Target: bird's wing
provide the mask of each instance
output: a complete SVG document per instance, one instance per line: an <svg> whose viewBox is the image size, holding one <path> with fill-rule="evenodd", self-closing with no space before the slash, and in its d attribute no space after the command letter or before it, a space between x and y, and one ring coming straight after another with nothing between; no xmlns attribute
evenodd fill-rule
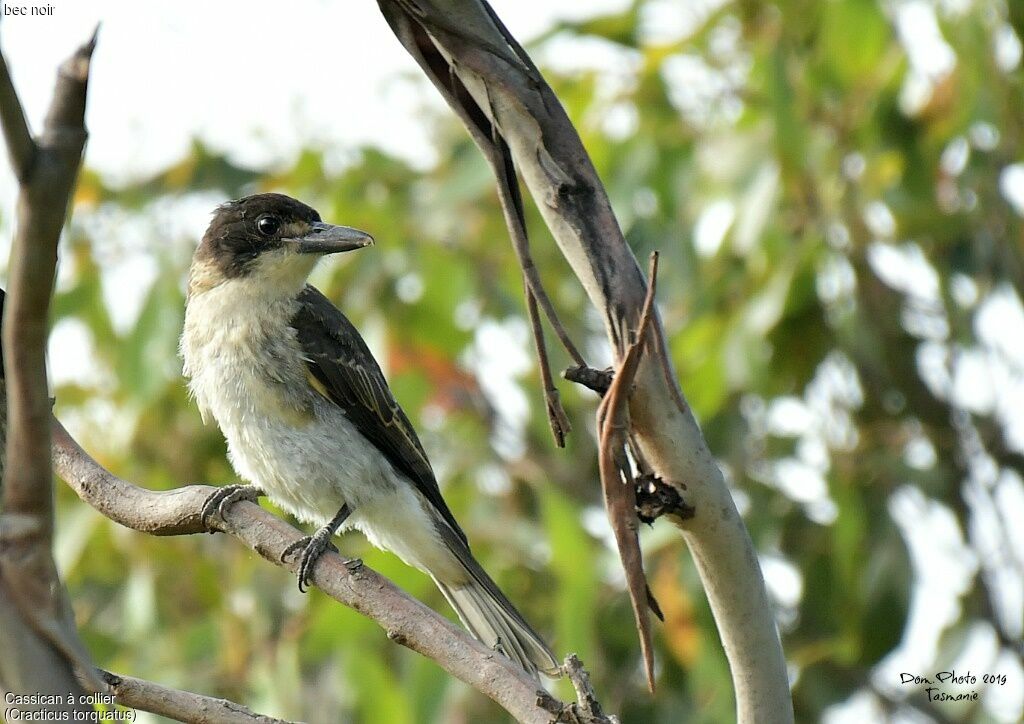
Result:
<svg viewBox="0 0 1024 724"><path fill-rule="evenodd" d="M394 398L378 365L355 327L324 295L311 286L306 286L298 298L300 306L291 323L303 351L311 382L322 395L339 406L361 434L385 456L395 469L407 476L465 544L466 537L443 499L428 459L410 421Z"/></svg>

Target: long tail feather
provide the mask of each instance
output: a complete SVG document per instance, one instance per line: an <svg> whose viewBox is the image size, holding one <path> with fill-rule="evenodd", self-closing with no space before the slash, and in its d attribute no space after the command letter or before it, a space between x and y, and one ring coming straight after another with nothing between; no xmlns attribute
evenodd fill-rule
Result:
<svg viewBox="0 0 1024 724"><path fill-rule="evenodd" d="M555 656L541 637L528 623L476 561L464 542L442 524L439 528L444 541L469 575L468 580L458 585L449 584L434 577L435 582L466 628L477 638L485 644L509 657L530 674L536 676L538 671L555 676L559 667Z"/></svg>

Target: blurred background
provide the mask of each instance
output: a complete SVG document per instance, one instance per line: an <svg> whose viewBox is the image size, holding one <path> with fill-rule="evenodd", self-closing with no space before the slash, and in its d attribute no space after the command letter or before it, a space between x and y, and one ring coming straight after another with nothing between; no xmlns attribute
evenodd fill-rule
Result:
<svg viewBox="0 0 1024 724"><path fill-rule="evenodd" d="M798 722L1016 722L1022 717L1024 596L1024 98L1024 4L1015 0L601 0L493 1L496 11L532 52L580 131L637 257L662 251L659 298L675 367L758 548L788 658ZM564 452L551 444L525 319L520 279L485 162L389 31L373 2L152 3L54 0L52 17L3 19L3 46L34 127L39 129L57 64L103 20L90 91L90 142L60 263L50 361L57 413L90 452L114 472L151 488L234 480L219 431L203 425L183 386L177 349L187 264L215 204L256 190L283 190L316 206L326 220L367 229L379 240L374 249L323 265L313 280L354 319L386 369L396 395L417 425L447 498L487 568L559 652L580 653L607 708L628 722L733 721L733 685L700 582L680 536L664 522L643 533L649 577L668 621L656 630L658 694L646 694L629 606L599 495L594 436L595 396L563 383L562 397L575 429ZM246 703L264 713L316 722L506 722L501 710L418 655L390 643L376 625L314 591L300 596L292 578L221 535L155 539L112 525L59 484L57 556L87 644L103 668ZM603 330L535 212L528 210L535 257L562 318L597 367L610 361ZM450 616L431 581L351 534L340 546ZM954 670L975 676L976 701L935 702L900 677ZM9 243L16 186L6 165L0 170L0 259Z"/></svg>

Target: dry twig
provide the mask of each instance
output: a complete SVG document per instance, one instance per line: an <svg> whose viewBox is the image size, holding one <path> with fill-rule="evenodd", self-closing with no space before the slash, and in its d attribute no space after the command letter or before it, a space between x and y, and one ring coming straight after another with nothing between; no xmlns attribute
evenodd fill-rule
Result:
<svg viewBox="0 0 1024 724"><path fill-rule="evenodd" d="M651 635L648 615L648 603L651 596L644 572L637 530L636 497L632 473L626 452L629 428L627 403L643 350L646 344L656 287L658 254L654 252L651 256L648 290L634 341L630 342L614 376L611 384L597 411L599 438L599 467L605 503L623 566L640 641L648 687L652 693L655 687Z"/></svg>
<svg viewBox="0 0 1024 724"><path fill-rule="evenodd" d="M241 705L227 700L169 688L154 682L102 671L102 678L119 705L148 712L193 724L291 724L286 721L259 714Z"/></svg>
<svg viewBox="0 0 1024 724"><path fill-rule="evenodd" d="M572 684L578 701L563 705L545 692L538 692L538 704L554 715L553 723L578 724L619 724L618 718L604 713L591 684L588 672L583 667L582 663L576 654L571 654L565 658L562 670Z"/></svg>
<svg viewBox="0 0 1024 724"><path fill-rule="evenodd" d="M537 307L537 299L527 283L525 294L528 316L533 334L537 353L549 424L557 446L564 447L566 434L571 431L571 425L561 405L558 391L553 382L542 328Z"/></svg>

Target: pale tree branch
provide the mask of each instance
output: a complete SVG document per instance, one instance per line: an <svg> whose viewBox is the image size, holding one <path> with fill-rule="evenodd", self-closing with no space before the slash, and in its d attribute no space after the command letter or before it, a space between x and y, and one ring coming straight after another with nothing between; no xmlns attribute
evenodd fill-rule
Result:
<svg viewBox="0 0 1024 724"><path fill-rule="evenodd" d="M228 700L169 688L154 682L102 671L102 676L117 704L194 724L290 724L285 720L277 719L256 713L243 706Z"/></svg>
<svg viewBox="0 0 1024 724"><path fill-rule="evenodd" d="M521 722L547 724L552 720L550 702L555 701L542 690L537 682L504 655L492 651L445 618L408 595L365 565L349 570L341 556L329 551L320 559L313 574L313 581L326 595L376 621L390 639L435 661L447 672L491 698ZM130 528L156 535L177 535L207 532L201 521L202 508L214 488L203 485L192 485L165 492L148 491L109 473L85 452L57 421L53 420L53 458L56 471L82 499L113 521ZM298 566L294 559L283 560L284 552L304 535L300 531L251 502L241 501L228 508L223 519L213 519L218 529L238 539L268 561L295 573ZM594 719L590 724L599 724L605 720Z"/></svg>
<svg viewBox="0 0 1024 724"><path fill-rule="evenodd" d="M54 283L57 248L86 141L84 116L90 60L95 43L95 35L61 66L42 134L33 140L5 60L0 63L0 114L11 163L19 182L16 228L9 263L9 288L2 328L7 423L3 488L0 506L0 598L4 599L0 637L5 652L0 668L0 687L4 692L61 695L60 705L29 705L26 712L55 709L66 715L91 709L82 699L86 692L104 687L75 628L73 613L52 557L53 523L53 496L49 430L50 410L45 359L51 291Z"/></svg>
<svg viewBox="0 0 1024 724"><path fill-rule="evenodd" d="M554 93L484 0L378 0L378 5L400 41L429 76L490 160L492 140L481 141L484 129L495 130L509 148L516 167L561 250L602 318L612 347L620 363L640 319L647 288L636 260L624 239L604 189L573 126ZM650 321L654 332L638 365L628 402L632 436L659 482L685 491L686 506L671 509L666 517L681 529L696 562L731 667L739 722L791 722L793 714L785 660L755 550L719 469L676 382L656 309ZM498 185L508 184L499 173Z"/></svg>

